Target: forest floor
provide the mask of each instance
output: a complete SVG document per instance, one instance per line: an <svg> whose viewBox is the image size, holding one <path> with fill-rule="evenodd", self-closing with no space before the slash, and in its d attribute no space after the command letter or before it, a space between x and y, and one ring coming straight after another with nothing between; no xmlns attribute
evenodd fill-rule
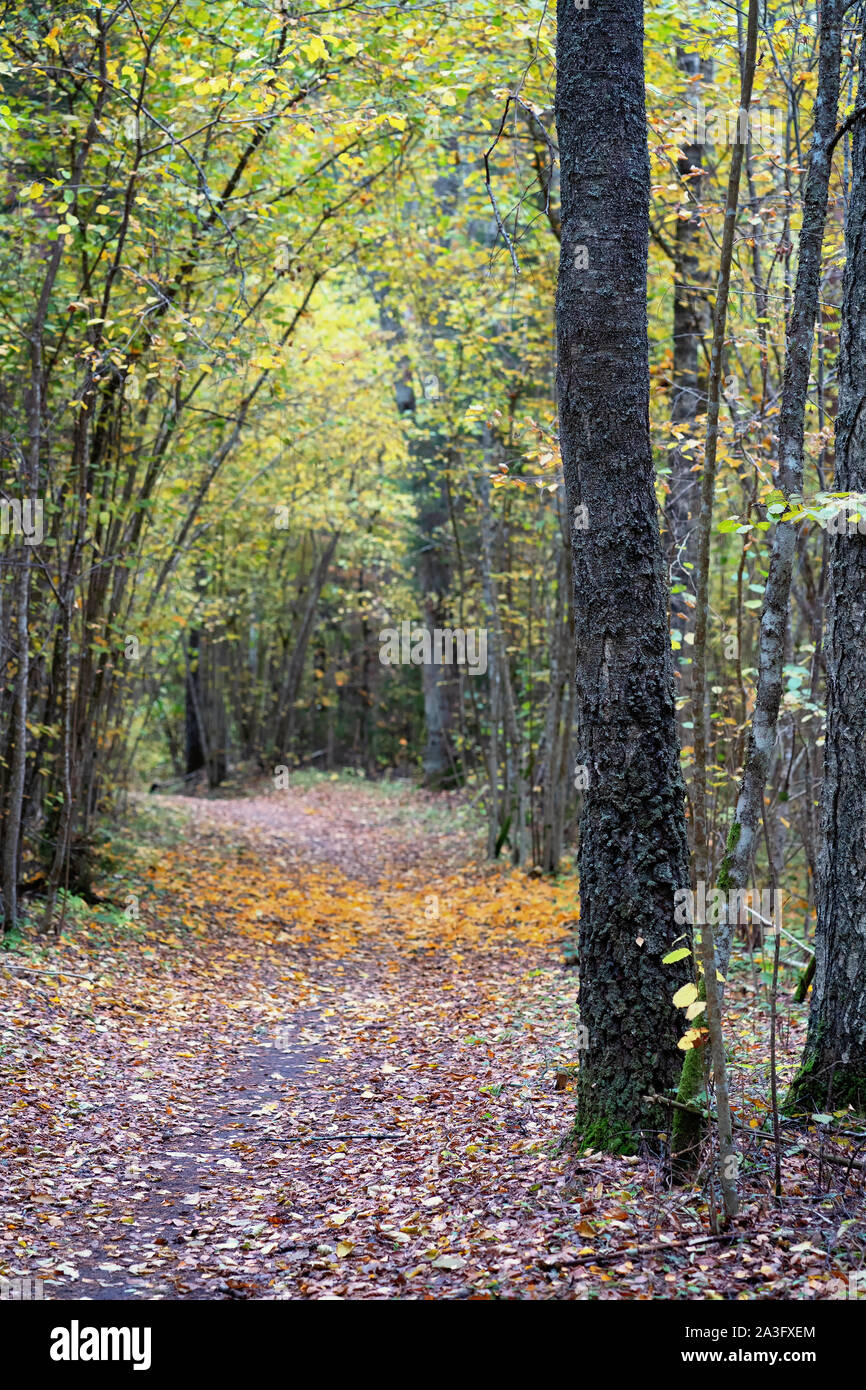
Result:
<svg viewBox="0 0 866 1390"><path fill-rule="evenodd" d="M284 791L221 799L161 796L136 798L113 846L123 868L105 881L115 908L71 903L59 938L24 932L0 958L0 1082L2 1086L0 1276L40 1276L50 1299L513 1298L822 1298L843 1296L849 1270L863 1263L864 1172L815 1160L827 1124L784 1134L784 1200L771 1199L771 1145L746 1135L742 1216L730 1241L711 1238L705 1172L693 1188L670 1189L657 1163L568 1148L574 1098L562 1067L575 1062L577 974L563 965L563 941L577 909L573 878L551 882L478 860L478 834L458 796L431 797L410 788L319 778ZM765 1123L767 1026L761 979L745 970L730 990L736 1117L748 1129ZM804 1009L784 998L779 1036L781 1079L791 1074L801 1045Z"/></svg>

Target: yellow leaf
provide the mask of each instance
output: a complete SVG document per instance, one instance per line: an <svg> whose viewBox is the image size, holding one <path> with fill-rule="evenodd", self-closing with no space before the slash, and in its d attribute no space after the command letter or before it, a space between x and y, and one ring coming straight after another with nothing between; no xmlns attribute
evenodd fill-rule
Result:
<svg viewBox="0 0 866 1390"><path fill-rule="evenodd" d="M318 35L314 35L310 41L302 47L302 51L310 62L327 59L329 55L326 47L322 40Z"/></svg>
<svg viewBox="0 0 866 1390"><path fill-rule="evenodd" d="M694 983L690 982L679 989L673 996L673 1002L675 1006L685 1008L697 999L698 991Z"/></svg>

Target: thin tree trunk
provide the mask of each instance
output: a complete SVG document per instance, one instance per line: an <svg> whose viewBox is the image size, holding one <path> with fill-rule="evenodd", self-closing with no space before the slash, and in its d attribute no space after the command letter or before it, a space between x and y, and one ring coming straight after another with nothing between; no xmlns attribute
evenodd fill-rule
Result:
<svg viewBox="0 0 866 1390"><path fill-rule="evenodd" d="M819 72L812 145L804 196L804 206L793 307L789 323L779 428L778 486L787 499L798 497L803 491L804 421L820 287L822 250L832 159L831 143L835 129L840 81L843 0L824 0L820 13ZM719 880L720 888L742 888L746 883L762 821L765 788L774 747L782 690L786 626L798 525L779 520L775 528L761 620L757 692L742 781ZM720 971L726 973L732 933L731 924L719 936L717 947Z"/></svg>
<svg viewBox="0 0 866 1390"><path fill-rule="evenodd" d="M526 794L525 785L525 749L517 717L517 712L494 574L493 553L493 528L490 504L489 463L485 463L485 470L480 482L482 521L482 583L491 626L489 645L496 671L496 692L501 703L506 739L506 766L511 768L511 776L506 775L505 790L505 804L511 803L511 813L506 813L504 804L501 811L501 821L494 844L494 855L509 822L512 830L511 843L515 847L517 863L523 863L524 827ZM498 780L498 761L491 767L491 775ZM491 441L487 437L485 458L490 453Z"/></svg>
<svg viewBox="0 0 866 1390"><path fill-rule="evenodd" d="M694 139L683 146L677 166L682 184L681 196L689 208L689 215L677 216L674 238L674 282L671 420L675 426L692 426L705 409L705 395L700 382L701 345L708 331L709 317L706 292L699 286L700 269L699 244L703 220L700 208L705 147L698 130ZM697 543L697 518L700 494L699 479L693 451L677 443L671 452L670 490L665 510L668 530L669 566L672 586L671 603L671 627L681 634L681 678L678 694L687 694L690 651L683 638L691 629ZM712 64L702 60L698 52L677 51L677 68L692 80L701 75L711 77ZM693 80L689 85L689 98L693 108L702 88Z"/></svg>
<svg viewBox="0 0 866 1390"><path fill-rule="evenodd" d="M307 599L292 651L279 692L278 703L277 728L274 749L276 756L283 756L290 752L294 727L294 704L297 699L309 642L314 628L318 605L340 537L339 531L331 535L309 575Z"/></svg>
<svg viewBox="0 0 866 1390"><path fill-rule="evenodd" d="M694 649L692 702L695 755L693 798L694 818L694 843L697 879L706 881L710 872L712 856L708 833L706 794L707 787L708 736L706 702L707 690L707 637L709 617L709 572L716 471L722 372L733 249L741 173L746 145L746 130L756 63L758 0L750 0L747 41L740 97L740 129L732 150L725 210L725 218L714 310L714 324L708 388L707 421L698 539L697 594Z"/></svg>
<svg viewBox="0 0 866 1390"><path fill-rule="evenodd" d="M12 725L14 739L9 782L8 799L3 830L3 886L4 932L12 931L18 922L18 904L17 889L26 763L29 668L29 627L28 623L31 558L31 548L25 544L18 581L16 600L16 626L17 658Z"/></svg>
<svg viewBox="0 0 866 1390"><path fill-rule="evenodd" d="M739 126L732 150L725 210L725 218L714 312L714 327L708 388L707 426L701 496L692 697L695 758L692 806L696 882L707 884L713 864L707 817L708 726L707 721L707 638L709 614L709 574L723 360L734 237L742 167L748 136L748 117L757 56L758 0L750 0L745 51L742 63ZM721 1023L721 990L715 974L716 947L713 921L703 922L699 941L704 969L701 992L706 1002L706 1021L715 1080L719 1132L721 1184L728 1217L736 1211L736 1174ZM678 1168L687 1168L696 1158L701 1121L696 1111L680 1108L675 1112L672 1145ZM704 1064L699 1047L688 1051L680 1078L678 1098L684 1105L702 1088Z"/></svg>
<svg viewBox="0 0 866 1390"><path fill-rule="evenodd" d="M16 600L17 664L14 691L12 724L14 736L4 828L2 867L4 919L4 932L15 928L18 918L17 880L21 851L21 837L27 750L28 695L30 671L29 648L29 608L32 555L31 545L24 543ZM29 336L30 376L27 407L28 445L23 481L25 496L35 500L39 485L44 401L44 332L51 296L59 267L63 246L62 238L55 244L50 257Z"/></svg>
<svg viewBox="0 0 866 1390"><path fill-rule="evenodd" d="M201 632L197 627L190 632L188 653L184 643L184 652L186 667L185 696L186 700L185 717L186 775L190 776L205 766L208 758L207 734L204 716L203 681Z"/></svg>

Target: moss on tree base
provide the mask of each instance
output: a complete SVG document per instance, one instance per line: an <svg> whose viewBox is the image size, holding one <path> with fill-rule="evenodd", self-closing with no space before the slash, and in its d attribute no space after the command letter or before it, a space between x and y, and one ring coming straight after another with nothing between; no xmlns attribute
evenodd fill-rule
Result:
<svg viewBox="0 0 866 1390"><path fill-rule="evenodd" d="M850 1107L858 1114L866 1114L866 1070L859 1064L845 1064L826 1059L816 1050L806 1055L799 1071L791 1085L782 1107L784 1113L790 1115L829 1109L836 1111Z"/></svg>
<svg viewBox="0 0 866 1390"><path fill-rule="evenodd" d="M575 1147L582 1149L591 1148L612 1154L633 1155L637 1150L637 1139L628 1126L604 1116L584 1121L578 1119L570 1136L571 1141Z"/></svg>

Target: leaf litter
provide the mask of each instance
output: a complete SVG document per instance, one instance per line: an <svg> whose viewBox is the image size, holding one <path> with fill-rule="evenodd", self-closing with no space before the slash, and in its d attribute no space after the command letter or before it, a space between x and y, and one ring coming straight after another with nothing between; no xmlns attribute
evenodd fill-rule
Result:
<svg viewBox="0 0 866 1390"><path fill-rule="evenodd" d="M785 1198L771 1199L771 1147L757 1138L766 1118L766 1027L747 986L729 990L737 1051L736 1117L744 1131L744 1215L728 1240L711 1237L705 1171L694 1187L671 1189L657 1163L574 1149L567 1141L574 1108L578 984L563 962L563 938L576 919L574 880L537 878L507 866L483 864L457 800L412 791L384 798L375 787L325 781L290 791L219 800L161 797L156 800L171 829L154 838L144 816L136 853L122 884L139 905L137 918L86 908L58 939L30 936L17 953L0 956L0 1056L4 1101L0 1167L5 1195L0 1274L42 1277L48 1298L122 1299L449 1298L822 1298L843 1296L849 1270L863 1262L863 1171L838 1160L860 1151L851 1135L830 1139L826 1122L784 1136ZM783 1066L793 1067L801 1044L803 1011L792 1007L780 1043Z"/></svg>

